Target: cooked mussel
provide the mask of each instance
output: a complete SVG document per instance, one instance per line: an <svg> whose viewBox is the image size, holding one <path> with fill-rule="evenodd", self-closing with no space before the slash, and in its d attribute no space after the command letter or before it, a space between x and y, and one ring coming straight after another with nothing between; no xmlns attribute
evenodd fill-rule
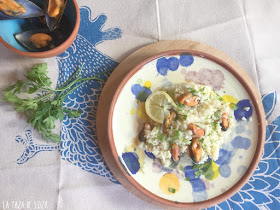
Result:
<svg viewBox="0 0 280 210"><path fill-rule="evenodd" d="M222 132L223 131L227 131L227 130L229 127L229 122L228 113L223 113L222 116L222 122L220 124Z"/></svg>
<svg viewBox="0 0 280 210"><path fill-rule="evenodd" d="M26 11L25 7L24 7L20 4L14 0L0 0L0 11L4 12L7 15L12 16L16 16L26 13Z"/></svg>
<svg viewBox="0 0 280 210"><path fill-rule="evenodd" d="M179 146L175 143L174 142L171 148L171 151L172 159L175 163L179 162L180 158L180 150Z"/></svg>
<svg viewBox="0 0 280 210"><path fill-rule="evenodd" d="M58 26L62 17L67 4L67 0L48 0L45 5L45 12L46 22L49 29L51 31L55 30Z"/></svg>
<svg viewBox="0 0 280 210"><path fill-rule="evenodd" d="M190 156L193 161L197 163L201 161L203 153L202 149L200 145L199 140L198 138L193 138L190 145L188 146L187 151L188 155Z"/></svg>
<svg viewBox="0 0 280 210"><path fill-rule="evenodd" d="M37 30L32 30L16 34L14 36L18 43L20 44L26 49L33 52L39 52L49 50L56 47L56 46L60 45L63 40L64 35L61 31L57 30L51 32L47 29L35 29Z"/></svg>
<svg viewBox="0 0 280 210"><path fill-rule="evenodd" d="M39 17L44 15L44 13L40 7L39 7L35 4L27 0L16 0L18 1L12 0L0 0L0 20L17 19L30 18L35 17Z"/></svg>
<svg viewBox="0 0 280 210"><path fill-rule="evenodd" d="M142 142L146 142L145 130L152 130L152 128L150 124L149 123L145 123L144 122L143 127L140 132L138 136L139 140Z"/></svg>
<svg viewBox="0 0 280 210"><path fill-rule="evenodd" d="M182 104L193 107L194 106L198 105L200 103L200 99L199 97L192 94L192 93L189 92L181 95L180 95L176 98L179 103Z"/></svg>
<svg viewBox="0 0 280 210"><path fill-rule="evenodd" d="M195 124L193 123L191 123L188 125L188 129L192 131L194 137L196 137L200 138L200 137L204 136L205 132L204 130Z"/></svg>

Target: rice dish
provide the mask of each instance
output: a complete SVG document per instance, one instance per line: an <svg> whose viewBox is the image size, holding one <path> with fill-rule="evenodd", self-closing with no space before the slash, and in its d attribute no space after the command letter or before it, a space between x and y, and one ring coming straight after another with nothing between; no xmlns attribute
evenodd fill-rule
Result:
<svg viewBox="0 0 280 210"><path fill-rule="evenodd" d="M215 161L219 156L219 150L221 145L233 126L234 122L233 114L233 110L228 103L224 102L221 96L216 93L211 87L191 82L175 85L171 87L160 89L171 97L176 104L176 107L169 107L165 115L163 123L158 123L151 120L145 123L139 135L139 147L153 154L156 158L160 159L163 165L167 166L174 162L179 162L181 155L188 155L194 162L199 163L206 161L208 157Z"/></svg>

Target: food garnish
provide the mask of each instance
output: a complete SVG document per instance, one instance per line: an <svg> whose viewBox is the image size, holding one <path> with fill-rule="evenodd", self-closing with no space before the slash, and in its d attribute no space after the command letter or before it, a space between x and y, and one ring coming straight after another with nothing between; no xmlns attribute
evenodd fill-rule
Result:
<svg viewBox="0 0 280 210"><path fill-rule="evenodd" d="M168 191L172 193L176 193L176 189L172 188L168 188Z"/></svg>
<svg viewBox="0 0 280 210"><path fill-rule="evenodd" d="M174 107L176 107L176 105L172 98L165 92L163 91L156 91L151 94L150 94L145 103L145 109L148 116L153 120L158 123L159 123L163 124L165 115L167 115L169 111L168 110Z"/></svg>
<svg viewBox="0 0 280 210"><path fill-rule="evenodd" d="M112 70L102 72L92 77L82 78L80 74L82 67L75 71L73 75L62 85L56 89L51 89L51 79L47 76L48 72L46 63L34 66L29 70L25 74L26 81L18 80L15 84L10 86L3 91L4 96L1 100L10 102L14 107L15 110L24 114L29 124L39 132L46 141L60 142L60 135L53 133L53 129L55 128L55 120L63 120L66 115L72 118L78 117L82 112L79 110L71 110L63 107L63 103L67 96L77 88L90 80L105 81L97 77L103 74L107 73Z"/></svg>

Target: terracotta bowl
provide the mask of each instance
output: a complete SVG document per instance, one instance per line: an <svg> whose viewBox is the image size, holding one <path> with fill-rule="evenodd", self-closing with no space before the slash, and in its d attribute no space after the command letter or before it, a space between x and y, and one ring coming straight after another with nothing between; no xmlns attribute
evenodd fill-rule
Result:
<svg viewBox="0 0 280 210"><path fill-rule="evenodd" d="M64 14L69 21L69 25L72 31L69 37L61 44L53 49L41 52L30 52L25 49L20 45L18 44L14 38L14 34L22 32L23 25L26 24L26 20L24 19L4 20L0 20L0 42L6 47L10 50L20 55L29 57L38 58L46 58L55 56L60 54L70 47L70 46L74 41L78 33L80 22L80 16L79 7L76 0L69 0L66 8Z"/></svg>
<svg viewBox="0 0 280 210"><path fill-rule="evenodd" d="M176 50L158 54L143 61L131 70L122 81L116 91L112 100L108 118L108 134L110 147L115 161L123 175L139 192L155 201L168 206L188 208L205 208L219 203L233 196L250 178L259 162L263 148L265 133L265 121L263 109L256 88L247 82L247 75L234 69L223 61L211 55L202 52L187 50ZM152 154L141 150L137 145L139 131L146 120L143 107L145 99L150 93L160 88L173 84L186 82L190 80L212 86L227 103L235 103L239 106L234 112L233 119L237 122L232 124L232 131L225 139L219 151L219 160L202 166L208 173L196 175L197 169L193 168L193 162L185 156L185 162L180 163L179 168L162 167ZM245 104L251 109L244 108ZM173 192L168 191L173 188Z"/></svg>

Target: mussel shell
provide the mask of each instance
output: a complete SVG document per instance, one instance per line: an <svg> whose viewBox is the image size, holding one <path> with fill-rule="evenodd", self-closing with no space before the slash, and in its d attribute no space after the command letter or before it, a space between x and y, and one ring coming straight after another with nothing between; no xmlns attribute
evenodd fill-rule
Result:
<svg viewBox="0 0 280 210"><path fill-rule="evenodd" d="M146 140L144 128L139 132L138 139L142 142L146 142Z"/></svg>
<svg viewBox="0 0 280 210"><path fill-rule="evenodd" d="M4 12L0 11L0 20L17 19L22 19L35 17L39 17L44 15L44 13L42 9L35 4L31 2L28 0L15 0L24 7L25 7L26 11L27 12L21 15L15 16L10 16L5 14Z"/></svg>
<svg viewBox="0 0 280 210"><path fill-rule="evenodd" d="M47 25L50 31L52 31L56 29L59 25L63 16L65 8L66 8L68 0L65 0L64 6L62 8L58 18L57 19L49 16L48 13L48 4L49 0L47 0L45 4L44 9L46 20Z"/></svg>
<svg viewBox="0 0 280 210"><path fill-rule="evenodd" d="M223 131L227 131L228 128L223 125L223 123L220 123L221 129Z"/></svg>
<svg viewBox="0 0 280 210"><path fill-rule="evenodd" d="M27 31L20 33L14 35L14 36L18 43L24 47L26 49L32 52L40 52L49 50L60 45L64 40L64 35L60 30L50 31L46 28L42 29L38 29ZM50 42L48 46L41 48L36 48L29 39L33 34L37 34L35 33L44 33L49 35L52 37L52 41Z"/></svg>

